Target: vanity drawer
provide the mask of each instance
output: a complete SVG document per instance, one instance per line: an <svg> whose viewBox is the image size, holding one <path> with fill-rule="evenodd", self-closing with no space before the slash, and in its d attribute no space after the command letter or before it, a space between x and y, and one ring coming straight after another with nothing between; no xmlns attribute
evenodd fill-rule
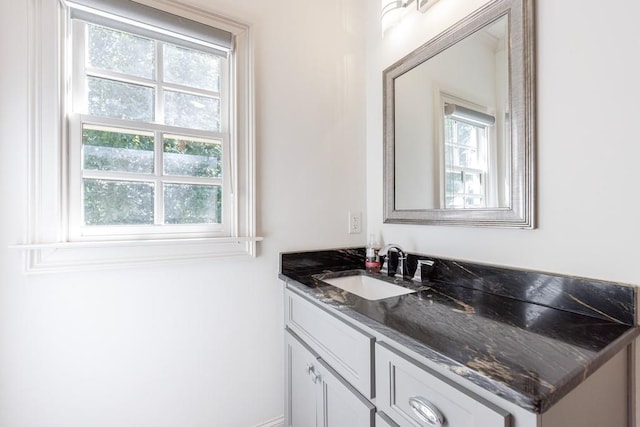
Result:
<svg viewBox="0 0 640 427"><path fill-rule="evenodd" d="M417 426L424 427L440 426L453 427L510 427L511 419L509 413L478 396L464 389L459 385L389 346L380 342L375 345L375 358L377 407L400 426L413 427Z"/></svg>
<svg viewBox="0 0 640 427"><path fill-rule="evenodd" d="M373 349L375 338L358 329L315 304L285 288L285 324L296 333L338 373L367 398L374 397L374 388L372 379L374 370L373 361Z"/></svg>

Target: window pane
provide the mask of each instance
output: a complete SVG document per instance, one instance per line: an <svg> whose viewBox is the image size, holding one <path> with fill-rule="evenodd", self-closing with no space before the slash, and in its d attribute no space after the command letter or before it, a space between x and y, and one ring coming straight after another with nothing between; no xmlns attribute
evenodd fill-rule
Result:
<svg viewBox="0 0 640 427"><path fill-rule="evenodd" d="M153 79L155 72L155 65L154 44L152 40L124 32L90 24L88 24L88 53L87 58L89 66L99 69L123 73L139 77Z"/></svg>
<svg viewBox="0 0 640 427"><path fill-rule="evenodd" d="M154 173L154 139L152 134L140 133L131 133L117 129L83 126L83 165L85 169L111 171Z"/></svg>
<svg viewBox="0 0 640 427"><path fill-rule="evenodd" d="M454 147L448 143L446 143L444 147L445 153L444 152L445 160L445 166L455 166L454 151Z"/></svg>
<svg viewBox="0 0 640 427"><path fill-rule="evenodd" d="M221 213L221 188L218 186L200 185L180 184L165 184L164 189L165 223L170 224L213 224L222 222Z"/></svg>
<svg viewBox="0 0 640 427"><path fill-rule="evenodd" d="M220 131L220 101L217 99L177 92L169 91L165 91L165 124L209 131Z"/></svg>
<svg viewBox="0 0 640 427"><path fill-rule="evenodd" d="M453 137L455 130L455 121L449 117L445 117L444 121L445 123L445 139L447 143L453 143L454 141Z"/></svg>
<svg viewBox="0 0 640 427"><path fill-rule="evenodd" d="M453 166L473 168L478 168L482 166L479 163L478 154L476 150L472 149L465 148L459 147L461 148L455 148L455 153Z"/></svg>
<svg viewBox="0 0 640 427"><path fill-rule="evenodd" d="M465 208L464 201L464 197L460 196L447 196L445 202L445 207L451 209Z"/></svg>
<svg viewBox="0 0 640 427"><path fill-rule="evenodd" d="M154 185L150 183L102 180L96 179L84 179L84 224L89 225L127 225L154 224Z"/></svg>
<svg viewBox="0 0 640 427"><path fill-rule="evenodd" d="M484 207L484 205L481 197L466 197L465 200L465 207L478 208Z"/></svg>
<svg viewBox="0 0 640 427"><path fill-rule="evenodd" d="M216 140L202 141L197 141L186 138L181 138L172 136L164 138L163 148L164 154L164 174L173 175L207 177L213 177L218 178L222 176L222 148L221 141Z"/></svg>
<svg viewBox="0 0 640 427"><path fill-rule="evenodd" d="M446 195L454 194L463 193L463 189L462 174L461 172L446 172Z"/></svg>
<svg viewBox="0 0 640 427"><path fill-rule="evenodd" d="M145 121L149 122L154 120L154 92L153 88L145 86L132 84L94 77L88 77L88 113L92 115L133 120Z"/></svg>
<svg viewBox="0 0 640 427"><path fill-rule="evenodd" d="M481 194L483 193L482 189L481 178L479 173L469 172L464 173L464 188L465 188L464 192L468 194Z"/></svg>
<svg viewBox="0 0 640 427"><path fill-rule="evenodd" d="M475 134L474 129L476 127L465 123L456 121L457 127L457 144L464 145L476 147L477 143L476 139L474 138Z"/></svg>
<svg viewBox="0 0 640 427"><path fill-rule="evenodd" d="M183 85L216 92L220 92L220 58L215 55L172 45L165 45L164 50L164 78L165 82Z"/></svg>

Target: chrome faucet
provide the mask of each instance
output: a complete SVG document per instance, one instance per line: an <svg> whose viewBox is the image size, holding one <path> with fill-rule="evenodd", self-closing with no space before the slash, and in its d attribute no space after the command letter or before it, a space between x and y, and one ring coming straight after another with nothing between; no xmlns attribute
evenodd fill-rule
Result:
<svg viewBox="0 0 640 427"><path fill-rule="evenodd" d="M379 256L385 256L385 260L380 273L391 276L391 272L389 270L389 259L388 252L393 251L397 252L398 256L398 261L395 273L393 275L397 278L405 279L406 271L406 255L403 250L399 245L395 244L386 244L379 252Z"/></svg>

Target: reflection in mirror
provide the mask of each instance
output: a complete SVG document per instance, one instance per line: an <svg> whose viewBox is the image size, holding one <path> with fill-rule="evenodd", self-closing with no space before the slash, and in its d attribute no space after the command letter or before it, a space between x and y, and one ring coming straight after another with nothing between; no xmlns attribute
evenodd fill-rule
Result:
<svg viewBox="0 0 640 427"><path fill-rule="evenodd" d="M502 226L533 228L533 26L530 0L496 0L384 71L385 98L385 222L401 222L435 224Z"/></svg>
<svg viewBox="0 0 640 427"><path fill-rule="evenodd" d="M396 183L395 202L396 209L453 209L499 207L509 207L509 164L508 160L510 141L505 118L508 118L508 57L505 51L506 45L507 17L503 16L497 21L488 25L395 79L394 101L395 107L395 179Z"/></svg>

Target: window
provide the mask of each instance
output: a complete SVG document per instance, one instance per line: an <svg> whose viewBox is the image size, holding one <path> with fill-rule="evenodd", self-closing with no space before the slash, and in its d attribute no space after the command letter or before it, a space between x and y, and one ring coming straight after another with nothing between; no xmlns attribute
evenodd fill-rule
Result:
<svg viewBox="0 0 640 427"><path fill-rule="evenodd" d="M225 50L192 40L183 44L181 33L157 32L140 22L125 21L117 16L83 7L77 10L72 6L71 43L72 70L71 87L69 183L70 205L69 227L72 239L119 238L124 235L143 236L169 235L228 236L232 220L227 156L230 151L229 116L229 66Z"/></svg>
<svg viewBox="0 0 640 427"><path fill-rule="evenodd" d="M493 117L483 113L451 103L444 102L444 109L444 205L446 209L471 208L483 208L488 206L489 154L490 128L495 121Z"/></svg>
<svg viewBox="0 0 640 427"><path fill-rule="evenodd" d="M162 3L164 11L129 0L45 0L30 8L32 80L30 107L31 124L30 218L27 240L27 272L91 268L117 265L255 254L255 221L252 58L250 28L244 24L221 18L207 10Z"/></svg>

